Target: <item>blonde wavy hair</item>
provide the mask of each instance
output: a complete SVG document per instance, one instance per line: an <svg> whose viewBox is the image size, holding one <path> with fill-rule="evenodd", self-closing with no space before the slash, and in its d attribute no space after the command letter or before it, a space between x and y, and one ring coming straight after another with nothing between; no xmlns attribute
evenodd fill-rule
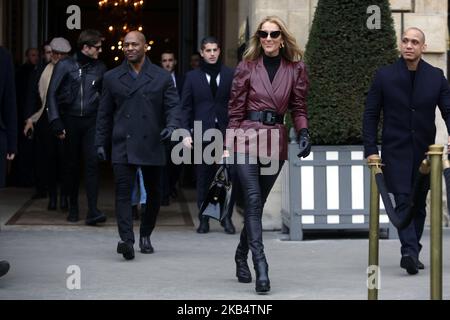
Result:
<svg viewBox="0 0 450 320"><path fill-rule="evenodd" d="M281 55L287 60L293 62L299 61L303 59L303 52L297 43L296 39L292 33L288 30L286 25L282 19L277 16L266 16L260 23L254 34L249 41L248 47L244 53L243 59L247 61L254 61L258 59L263 53L263 51L258 32L262 27L264 23L269 22L276 24L280 29L282 38L284 41L284 48L281 48L280 51Z"/></svg>

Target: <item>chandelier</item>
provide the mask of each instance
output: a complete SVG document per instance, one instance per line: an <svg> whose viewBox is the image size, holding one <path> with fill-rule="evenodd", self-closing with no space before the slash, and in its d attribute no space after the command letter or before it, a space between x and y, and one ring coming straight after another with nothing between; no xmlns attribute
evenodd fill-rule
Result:
<svg viewBox="0 0 450 320"><path fill-rule="evenodd" d="M107 30L106 35L106 41L111 52L115 63L119 63L123 48L123 40L126 34L131 31L136 30L143 32L144 30L142 23L143 19L143 14L144 0L102 0L98 2L99 9L102 17L108 17L104 21L104 26ZM154 44L154 40L149 42L148 50L151 50L151 46Z"/></svg>

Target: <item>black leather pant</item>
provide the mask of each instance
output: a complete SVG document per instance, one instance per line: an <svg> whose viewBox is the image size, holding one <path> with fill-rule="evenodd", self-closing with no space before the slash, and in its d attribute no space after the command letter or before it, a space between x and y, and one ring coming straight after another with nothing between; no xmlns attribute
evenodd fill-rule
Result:
<svg viewBox="0 0 450 320"><path fill-rule="evenodd" d="M245 207L244 227L242 230L238 250L248 252L249 248L251 250L254 263L257 261L265 260L264 248L262 236L262 217L264 206L272 188L278 177L284 163L284 161L280 161L278 169L275 174L267 175L261 174L261 168L270 166L259 163L254 164L250 164L248 155L238 154L238 161L235 166L242 188L246 202ZM243 156L245 159L245 164L241 164Z"/></svg>

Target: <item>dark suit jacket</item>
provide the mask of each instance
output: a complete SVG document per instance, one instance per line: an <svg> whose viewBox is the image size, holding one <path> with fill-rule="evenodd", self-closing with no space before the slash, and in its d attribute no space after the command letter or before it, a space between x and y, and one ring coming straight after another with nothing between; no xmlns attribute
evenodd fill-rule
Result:
<svg viewBox="0 0 450 320"><path fill-rule="evenodd" d="M6 49L0 47L0 126L0 139L2 148L0 150L6 150L7 153L17 153L17 116L16 95L14 77L14 68L11 56ZM6 154L1 154L1 158L6 158Z"/></svg>
<svg viewBox="0 0 450 320"><path fill-rule="evenodd" d="M170 74L161 68L151 63L147 58L145 63L137 79L134 80L130 74L130 68L126 61L120 66L106 73L103 82L103 90L97 120L97 128L95 145L107 147L112 141L112 164L127 164L161 166L166 165L166 157L165 146L160 140L160 133L164 128L169 127L174 129L179 128L179 120L180 108L179 99Z"/></svg>
<svg viewBox="0 0 450 320"><path fill-rule="evenodd" d="M214 99L205 73L200 68L191 71L186 74L185 80L183 85L182 102L182 127L188 130L192 129L194 121L202 121L203 134L206 130L217 127L215 121L217 117L219 128L224 134L228 124L228 105L233 77L233 70L223 65L220 74L220 82L215 99Z"/></svg>
<svg viewBox="0 0 450 320"><path fill-rule="evenodd" d="M305 64L301 61L297 62L290 62L283 59L272 83L271 83L262 57L254 61L244 61L239 64L234 78L229 106L230 129L242 129L248 132L252 129L258 132L259 141L267 140L267 155L274 159L287 160L287 146L288 140L287 131L283 123L272 126L265 125L261 122L246 120L247 112L271 110L282 116L290 109L295 128L298 134L302 128L308 128L308 121L306 100L309 87L309 80ZM272 130L276 130L279 140L272 143L280 148L278 153L272 151L270 147ZM228 136L226 146L231 147L231 142ZM249 154L249 143L247 142L245 148ZM245 146L236 146L238 151ZM258 154L264 157L265 154Z"/></svg>
<svg viewBox="0 0 450 320"><path fill-rule="evenodd" d="M419 63L413 87L409 71L403 57L395 63L381 68L377 71L371 87L367 97L363 123L363 137L366 157L372 154L378 154L377 141L377 130L381 111L383 111L382 150L382 158L385 165L383 169L388 189L393 193L401 193L410 194L413 178L430 145L434 144L436 132L435 123L435 117L436 105L440 108L443 118L448 128L450 128L450 93L448 83L440 69L434 67L422 60Z"/></svg>

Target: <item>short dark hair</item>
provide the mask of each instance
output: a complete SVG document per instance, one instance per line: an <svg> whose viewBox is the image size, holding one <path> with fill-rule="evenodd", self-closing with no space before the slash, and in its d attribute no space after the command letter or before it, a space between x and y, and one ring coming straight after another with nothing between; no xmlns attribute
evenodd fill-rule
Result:
<svg viewBox="0 0 450 320"><path fill-rule="evenodd" d="M77 45L80 50L83 49L84 45L91 47L95 46L98 42L103 41L104 39L102 35L98 30L88 29L83 31L82 31L78 39Z"/></svg>
<svg viewBox="0 0 450 320"><path fill-rule="evenodd" d="M163 54L171 54L175 57L173 58L176 58L176 55L174 51L170 49L166 49L162 51L161 56L161 58Z"/></svg>
<svg viewBox="0 0 450 320"><path fill-rule="evenodd" d="M221 46L218 40L218 39L213 36L208 36L204 38L203 38L201 42L201 50L205 50L204 49L206 46L206 44L217 44L220 49Z"/></svg>

